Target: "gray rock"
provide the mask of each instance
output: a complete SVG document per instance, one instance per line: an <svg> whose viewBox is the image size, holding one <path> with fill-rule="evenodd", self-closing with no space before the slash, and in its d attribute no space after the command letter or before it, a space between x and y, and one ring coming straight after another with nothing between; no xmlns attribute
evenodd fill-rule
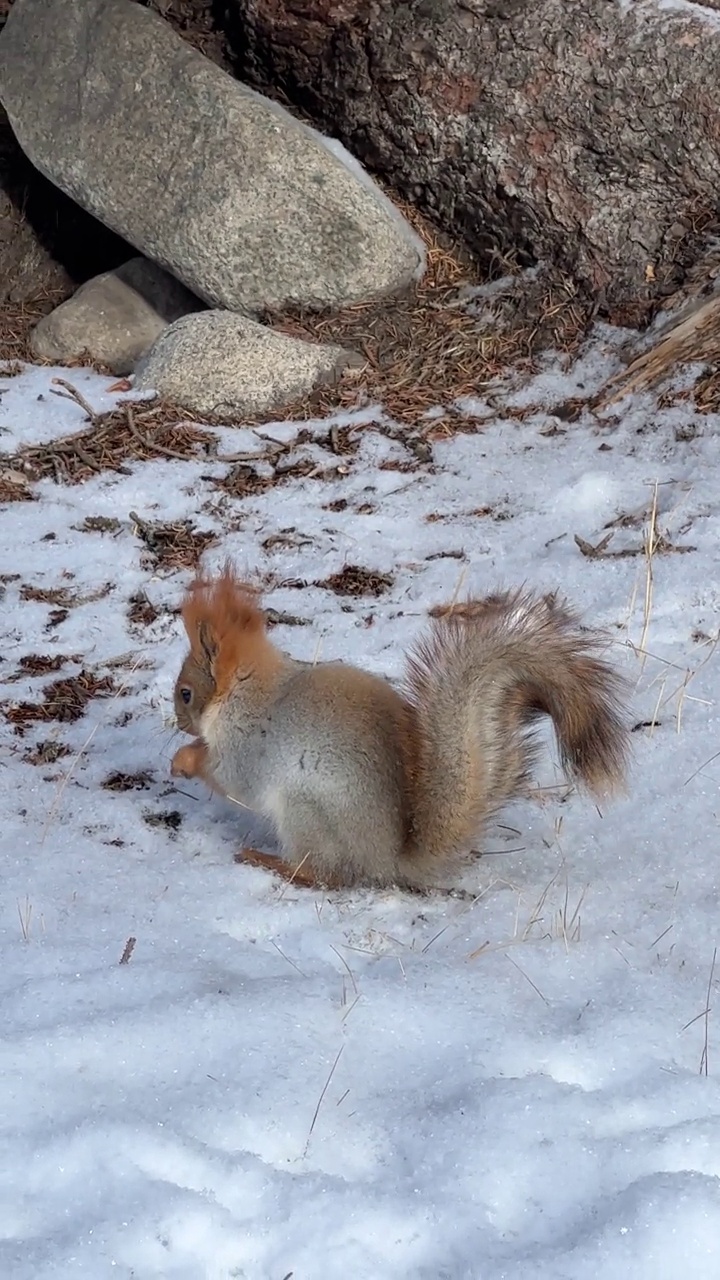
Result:
<svg viewBox="0 0 720 1280"><path fill-rule="evenodd" d="M74 295L38 322L32 334L30 343L32 354L38 359L61 363L87 355L90 360L106 366L118 376L130 373L140 358L168 325L177 319L201 308L200 301L160 267L142 258L134 258L115 270L101 274L80 287Z"/></svg>
<svg viewBox="0 0 720 1280"><path fill-rule="evenodd" d="M423 269L423 256L418 238L361 167L336 143L325 139L271 101L241 85L182 40L161 17L130 0L15 0L0 36L0 97L20 144L35 165L70 196L211 304L251 313L294 305L321 307L351 303L401 290Z"/></svg>
<svg viewBox="0 0 720 1280"><path fill-rule="evenodd" d="M134 389L157 392L161 396L198 413L231 419L280 409L306 395L319 386L337 381L344 368L360 367L364 363L359 356L340 347L307 343L284 335L239 315L224 311L210 310L178 320L166 329L137 367Z"/></svg>

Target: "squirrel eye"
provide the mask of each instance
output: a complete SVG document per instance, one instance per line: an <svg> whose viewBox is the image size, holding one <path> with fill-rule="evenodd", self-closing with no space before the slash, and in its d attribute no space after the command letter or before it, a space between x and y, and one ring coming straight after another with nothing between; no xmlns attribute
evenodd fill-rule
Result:
<svg viewBox="0 0 720 1280"><path fill-rule="evenodd" d="M181 698L184 704L188 705L190 703L192 695L192 690L186 686L181 688L180 693Z"/></svg>

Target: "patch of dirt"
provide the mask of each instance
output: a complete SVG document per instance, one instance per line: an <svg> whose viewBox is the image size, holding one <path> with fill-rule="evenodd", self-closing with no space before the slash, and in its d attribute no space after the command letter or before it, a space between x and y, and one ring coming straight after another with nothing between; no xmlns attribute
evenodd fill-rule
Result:
<svg viewBox="0 0 720 1280"><path fill-rule="evenodd" d="M147 789L151 786L154 780L154 776L150 771L143 770L133 773L124 773L120 771L113 771L102 781L101 786L104 790L122 792Z"/></svg>
<svg viewBox="0 0 720 1280"><path fill-rule="evenodd" d="M40 722L57 721L70 724L82 718L90 701L96 698L106 698L120 692L111 676L99 676L83 669L77 676L69 677L51 683L44 689L42 701L37 703L28 701L7 705L3 709L4 717L14 728L15 733L22 736L30 724Z"/></svg>
<svg viewBox="0 0 720 1280"><path fill-rule="evenodd" d="M80 524L72 526L74 530L82 532L94 532L114 534L119 532L122 527L121 521L114 517L98 516L88 516Z"/></svg>
<svg viewBox="0 0 720 1280"><path fill-rule="evenodd" d="M353 428L332 427L325 435L315 438L310 431L301 430L296 437L283 444L268 440L263 450L256 453L227 458L218 455L218 461L228 461L234 464L224 477L203 477L232 497L240 499L259 495L285 481L304 479L316 479L326 481L336 476L349 474L345 462L324 462L312 457L304 457L290 461L286 456L302 446L311 443L326 449L337 457L344 458L354 455L360 443L350 438ZM263 471L257 465L262 463Z"/></svg>
<svg viewBox="0 0 720 1280"><path fill-rule="evenodd" d="M280 625L293 626L303 626L310 625L310 620L290 613L269 608L264 611L266 620L268 627Z"/></svg>
<svg viewBox="0 0 720 1280"><path fill-rule="evenodd" d="M420 468L420 464L417 461L397 459L390 459L384 461L379 464L378 469L382 471L395 472L404 474L417 472Z"/></svg>
<svg viewBox="0 0 720 1280"><path fill-rule="evenodd" d="M49 604L66 610L86 604L95 602L106 597L112 589L113 583L106 583L101 587L82 594L66 587L46 588L25 584L20 588L20 600Z"/></svg>
<svg viewBox="0 0 720 1280"><path fill-rule="evenodd" d="M65 757L71 753L72 749L64 743L48 739L37 742L34 747L21 757L24 762L42 766L55 763L60 759Z"/></svg>
<svg viewBox="0 0 720 1280"><path fill-rule="evenodd" d="M65 607L70 607L74 602L74 595L67 587L45 588L24 584L20 590L20 598L24 601L31 601Z"/></svg>
<svg viewBox="0 0 720 1280"><path fill-rule="evenodd" d="M285 480L302 479L315 479L327 481L339 475L347 474L347 467L327 465L310 458L303 458L290 463L276 466L273 481L277 483Z"/></svg>
<svg viewBox="0 0 720 1280"><path fill-rule="evenodd" d="M216 486L233 498L244 498L261 494L271 487L276 483L274 475L264 475L257 471L255 467L243 463L233 466L223 478L207 477L213 480Z"/></svg>
<svg viewBox="0 0 720 1280"><path fill-rule="evenodd" d="M196 569L203 552L218 541L218 535L212 531L197 530L189 519L172 522L153 522L145 520L135 512L130 512L130 517L134 524L134 532L144 544L146 551L141 560L145 567L167 570L185 568Z"/></svg>
<svg viewBox="0 0 720 1280"><path fill-rule="evenodd" d="M148 626L155 622L160 615L159 611L143 591L139 591L129 598L127 616L128 622L135 626Z"/></svg>
<svg viewBox="0 0 720 1280"><path fill-rule="evenodd" d="M441 551L425 556L425 561L430 562L445 559L465 560L466 556L464 552L459 550L448 550L444 551Z"/></svg>
<svg viewBox="0 0 720 1280"><path fill-rule="evenodd" d="M142 816L147 825L154 828L162 827L173 832L177 831L180 827L183 819L181 814L177 809L157 812L145 811Z"/></svg>
<svg viewBox="0 0 720 1280"><path fill-rule="evenodd" d="M378 598L393 586L392 576L355 565L347 565L344 569L321 581L316 581L314 585L330 590L339 595L346 596L357 596L370 595Z"/></svg>
<svg viewBox="0 0 720 1280"><path fill-rule="evenodd" d="M295 527L290 526L282 529L264 539L261 545L266 552L282 549L291 548L295 549L313 544L313 539L299 533Z"/></svg>
<svg viewBox="0 0 720 1280"><path fill-rule="evenodd" d="M69 663L82 663L82 655L51 655L31 654L20 657L17 672L7 678L8 681L14 681L27 676L38 677L59 671L63 666Z"/></svg>

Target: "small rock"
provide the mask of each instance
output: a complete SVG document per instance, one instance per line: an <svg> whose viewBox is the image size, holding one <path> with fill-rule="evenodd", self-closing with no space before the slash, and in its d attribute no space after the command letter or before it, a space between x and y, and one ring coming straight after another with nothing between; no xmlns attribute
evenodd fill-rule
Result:
<svg viewBox="0 0 720 1280"><path fill-rule="evenodd" d="M77 202L153 260L162 265L210 305L257 315L294 306L325 308L371 299L402 290L423 271L424 255L418 236L360 165L334 141L323 137L271 100L240 84L178 36L163 18L132 0L14 0L0 37L0 96L20 145L36 167Z"/></svg>
<svg viewBox="0 0 720 1280"><path fill-rule="evenodd" d="M101 274L80 287L74 295L38 322L31 336L30 346L34 358L61 363L83 357L107 367L113 374L122 375L130 372L169 323L202 307L200 301L160 267L144 258L133 258L115 270Z"/></svg>
<svg viewBox="0 0 720 1280"><path fill-rule="evenodd" d="M138 366L135 384L136 390L151 391L200 414L221 416L228 419L253 415L281 408L306 395L319 386L336 381L345 368L363 366L359 356L338 346L317 345L291 338L234 313L209 310L179 319L166 329Z"/></svg>

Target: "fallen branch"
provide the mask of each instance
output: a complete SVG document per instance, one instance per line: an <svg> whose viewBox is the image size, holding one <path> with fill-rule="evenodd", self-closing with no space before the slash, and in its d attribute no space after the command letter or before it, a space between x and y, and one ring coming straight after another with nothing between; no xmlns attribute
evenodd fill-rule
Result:
<svg viewBox="0 0 720 1280"><path fill-rule="evenodd" d="M681 364L710 361L720 358L720 292L701 305L695 302L685 311L684 316L669 329L665 328L651 348L635 358L626 368L608 380L592 402L593 409L604 409L627 395L647 390L666 378Z"/></svg>

